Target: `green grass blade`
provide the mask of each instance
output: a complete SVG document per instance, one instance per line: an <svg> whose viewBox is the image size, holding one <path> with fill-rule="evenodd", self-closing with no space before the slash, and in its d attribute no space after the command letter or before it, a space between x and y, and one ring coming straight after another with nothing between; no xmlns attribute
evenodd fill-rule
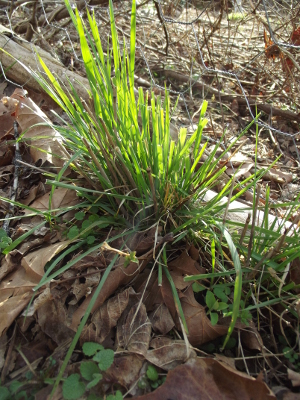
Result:
<svg viewBox="0 0 300 400"><path fill-rule="evenodd" d="M239 313L240 305L242 290L242 277L241 266L238 252L232 240L231 236L227 230L223 225L219 224L219 227L223 235L227 242L229 248L236 273L236 277L235 281L234 290L233 306L231 320L226 337L223 344L224 349L233 331Z"/></svg>
<svg viewBox="0 0 300 400"><path fill-rule="evenodd" d="M109 265L106 269L92 298L90 302L82 319L75 335L69 348L67 353L54 384L51 392L50 397L54 395L59 384L62 378L64 373L67 366L79 339L83 329L86 323L94 305L108 276L112 269L115 263L119 256L116 254Z"/></svg>

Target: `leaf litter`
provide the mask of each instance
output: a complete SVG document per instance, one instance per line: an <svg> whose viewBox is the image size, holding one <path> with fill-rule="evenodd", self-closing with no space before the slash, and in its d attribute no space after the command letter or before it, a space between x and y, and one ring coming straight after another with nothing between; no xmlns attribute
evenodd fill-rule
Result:
<svg viewBox="0 0 300 400"><path fill-rule="evenodd" d="M137 395L142 394L136 389L132 389L145 371L147 363L155 365L161 373L169 372L165 383L154 392L136 397L141 399L190 398L254 398L262 399L275 398L264 382L244 374L220 360L197 357L198 347L225 335L228 329L229 322L225 320L213 326L206 313L205 307L198 302L190 284L182 278L204 272L199 264L199 251L194 248L194 258L184 249L168 266L179 295L188 327L188 343L174 338L182 329L168 281L164 277L159 287L156 273L152 274L151 281L147 285L149 270L142 274L152 256L155 239L155 229L145 236L143 232L136 233L127 244L129 249L137 253L139 263L132 262L125 267L125 257L119 257L118 263L108 278L92 311L90 323L82 333L81 342L90 341L105 343L116 351L114 363L104 374L106 383L112 385L117 384ZM51 355L60 363L66 351L66 347L76 330L104 270L111 260L113 251L108 250L103 254L90 255L78 261L56 281L51 281L35 295L32 309L27 312L26 307L32 299L32 290L40 281L47 265L60 250L67 247L70 242L62 242L60 237L56 237L57 243L40 240L15 256L6 255L1 264L1 273L5 269L0 286L0 330L3 339L11 325L16 321L24 336L19 345L30 363L44 358L39 368L43 369ZM47 125L37 125L49 122L38 106L17 89L15 94L1 100L6 113L0 116L5 136L12 121L17 117L26 143L29 147L30 163L40 166L50 165L54 170L63 166L66 155L56 131ZM31 194L30 201L26 204L43 212L78 205L78 198L68 189L59 188L52 194L51 205L49 192L39 197L37 192ZM236 328L244 345L251 350L261 351L263 341L254 326L247 327L240 322ZM247 177L254 164L237 154L234 163L241 176ZM292 174L271 169L268 179L281 184L292 181ZM19 376L24 375L25 360L12 349L10 372L18 366ZM9 164L12 160L12 155L5 155L11 151L7 146L4 159L4 173L10 173ZM24 211L30 226L39 225L30 215L30 209ZM3 361L6 344L5 340L1 345ZM5 187L11 180L8 174L7 180L3 177ZM18 317L23 311L28 322L23 322L24 318ZM228 162L227 175L233 174ZM294 375L290 378L294 382L299 378ZM43 388L36 398L43 396ZM59 158L53 156L59 154Z"/></svg>
<svg viewBox="0 0 300 400"><path fill-rule="evenodd" d="M121 255L114 269L110 274L92 310L91 320L82 333L80 343L90 341L106 344L117 349L114 363L104 374L105 381L110 384L118 384L138 395L140 390L133 389L147 363L154 365L161 371L170 371L164 384L154 392L140 398L163 398L173 390L180 387L180 392L175 399L194 398L195 393L204 397L213 393L220 398L227 398L226 387L244 398L251 398L253 391L260 393L258 398L273 398L264 384L241 374L235 369L228 370L223 363L209 359L197 358L197 352L193 349L227 334L229 320L213 326L204 307L196 300L190 283L183 280L186 275L196 275L204 271L199 262L199 251L192 247L192 258L185 248L169 265L169 270L180 298L188 329L188 348L186 342L166 336L175 329L181 332L181 326L169 283L164 276L160 287L155 272L147 286L148 273L142 274L152 256L155 240L156 228L145 235L141 232L133 235L126 245L138 254L138 263L132 262L124 268L125 257ZM65 350L59 356L65 353L67 344L74 335L102 273L111 258L111 252L86 256L62 274L60 279L48 283L46 288L32 296L32 290L40 281L45 272L45 266L63 249L69 245L70 241L63 242L56 236L57 243L41 240L33 241L31 247L23 243L15 255L7 255L2 263L1 271L5 271L0 286L1 303L0 308L1 321L0 330L4 334L15 321L23 321L19 316L22 312L29 323L23 334L30 335L30 326L34 323L35 337L28 347L33 350L47 338L51 340L51 346L40 354L54 357L53 346L64 346ZM33 138L43 135L52 135L48 128L38 126L31 128L30 155L34 164L40 161L59 168L62 162L46 155L50 152L56 152L60 145L55 132L53 132L53 146L46 141ZM35 199L34 194L28 205L43 213L79 205L78 198L72 190L58 187L51 196L49 192ZM22 123L21 127L26 130L34 124L44 123L46 118L30 100L15 93L10 112L17 114ZM253 333L240 324L242 342L250 349L261 350L255 327ZM31 216L31 209L25 209L24 213L31 227L39 224ZM123 290L138 274L140 280L137 292L130 286ZM246 175L245 168L250 170L254 164L246 165L242 156L242 174ZM226 385L220 378L226 368ZM160 336L151 339L152 330ZM25 352L29 345L24 343L21 347ZM112 244L119 247L122 243L118 241ZM26 230L26 226L21 224L19 229ZM197 376L196 381L190 381L193 375ZM233 160L238 167L238 156ZM18 253L17 262L11 261ZM36 350L28 359L35 358ZM158 236L158 245L163 238ZM25 310L31 301L31 308ZM4 99L9 105L11 100ZM66 157L62 151L61 158ZM144 287L147 291L142 295ZM196 383L201 381L201 387Z"/></svg>

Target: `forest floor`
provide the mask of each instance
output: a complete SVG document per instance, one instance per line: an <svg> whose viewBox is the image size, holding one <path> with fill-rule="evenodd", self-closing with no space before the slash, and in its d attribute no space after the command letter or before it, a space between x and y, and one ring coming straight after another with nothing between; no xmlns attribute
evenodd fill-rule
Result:
<svg viewBox="0 0 300 400"><path fill-rule="evenodd" d="M220 7L220 2L208 1L185 7L168 2L160 6L152 1L146 1L137 8L136 84L164 97L165 87L169 90L173 107L179 96L177 108L172 114L172 130L176 138L180 128L185 127L190 135L196 129L203 100L208 100L207 119L203 139L209 143L207 149L208 155L218 142L224 150L244 130L259 112L258 124L249 127L226 156L227 176L232 177L239 170L237 178L246 178L256 169L268 167L280 156L261 182L261 197L263 205L269 189L273 215L284 217L285 210L275 205L293 201L300 192L300 50L299 4L270 1L265 11L263 4L255 5L251 2L239 10ZM155 272L148 281L151 268L146 268L137 278L123 280L117 265L107 285L108 289L100 296L67 369L67 375L78 374L73 386L80 388L79 373L85 378L80 366L91 355L81 350L83 342L94 342L114 351L114 362L109 368L102 367L103 380L96 383L91 393L96 388L101 395L117 399L119 390L125 398L157 399L216 398L300 399L299 324L298 286L293 287L295 317L284 306L284 302L255 310L247 326L241 319L237 324L231 345L221 353L220 349L229 324L225 318L216 325L212 324L207 313L207 305L201 293L195 295L189 282L182 281L184 276L211 272L211 264L204 249L198 248L190 243L178 247L169 266L189 324L189 336L183 334L172 299L171 289L165 279L159 288ZM11 252L2 258L0 270L0 350L1 386L9 388L10 398L25 398L45 399L51 392L52 384L103 271L112 258L110 251L96 252L81 259L76 251L57 263L57 268L73 259L78 260L52 284L40 290L29 312L25 311L32 297L32 290L40 281L54 256L70 245L63 232L41 224L42 218L19 207L10 223L10 234L13 241L36 227L32 235ZM32 4L19 2L14 6L3 0L5 12L0 12L0 24L46 51L65 68L85 78L77 33L65 11L63 1L49 2L40 0ZM14 119L19 122L19 133L44 120L41 111L55 124L60 124L65 115L44 92L31 87L29 81L12 81L8 68L0 78L0 198L10 198L14 179ZM33 153L21 142L22 172L19 177L16 201L43 212L48 209L50 185L45 184L44 172L51 170L51 157L38 151ZM157 230L145 233L138 232L132 239L139 261L150 256L157 239ZM93 0L89 5L98 20L103 49L107 47L110 27L106 2ZM121 36L130 37L130 2L114 2L116 25ZM57 209L78 204L76 194L59 187L52 198L52 207ZM296 257L285 283L300 284L300 262ZM7 202L0 200L0 216L3 220L10 210ZM253 204L253 193L249 191L240 199L246 207ZM296 208L289 218L290 223L299 224L300 213ZM54 399L68 398L60 385ZM127 278L136 271L130 264ZM220 294L229 301L232 292ZM93 352L94 357L103 350L100 346ZM256 281L253 285L253 294L259 286ZM65 228L68 215L61 223ZM38 130L31 134L38 137ZM29 116L26 106L32 110ZM36 69L41 70L37 60Z"/></svg>

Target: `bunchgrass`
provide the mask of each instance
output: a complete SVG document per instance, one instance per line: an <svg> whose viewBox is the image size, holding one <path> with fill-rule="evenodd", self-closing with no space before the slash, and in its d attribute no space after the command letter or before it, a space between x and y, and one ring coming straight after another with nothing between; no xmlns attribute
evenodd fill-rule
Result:
<svg viewBox="0 0 300 400"><path fill-rule="evenodd" d="M250 303L241 310L241 298L245 304L251 297L248 278L255 279L259 274L260 294L254 308L281 301L280 292L284 292L287 299L293 297L287 286L276 278L283 274L288 264L295 258L300 256L300 245L294 235L287 234L283 237L281 225L269 225L268 218L271 209L268 190L263 212L265 217L261 226L251 226L246 229L242 240L241 234L244 224L230 220L230 209L225 221L222 215L227 206L225 197L232 193L229 201L237 200L246 190L255 189L264 172L259 170L252 176L239 183L229 179L221 191L208 201L203 200L207 191L216 187L227 167L220 161L223 155L230 150L249 127L225 150L221 156L217 157L218 143L205 162L201 162L207 144L202 142L202 133L207 121L205 117L207 103L203 101L197 129L192 135L187 135L187 129L179 129L177 141L170 136L170 114L171 102L168 90L156 97L152 91L136 90L134 85L136 29L136 3L132 2L130 45L118 37L111 0L109 4L111 31L111 42L103 49L95 17L87 11L88 26L84 22L77 9L73 10L68 0L64 0L79 36L83 60L89 84L87 101L79 97L73 84L69 81L69 88L63 85L58 77L53 75L43 60L39 58L46 76L31 71L32 75L68 116L68 124L62 119L61 127L55 126L62 136L67 149L72 155L61 172L54 178L47 181L53 188L50 195L49 210L45 216L55 224L58 210L51 210L51 199L57 186L76 191L83 202L76 207L94 218L71 241L75 242L52 262L36 290L54 279L80 259L97 249L101 249L103 242L90 247L86 235L91 232L96 235L107 227L114 228L120 232L116 237L126 237L139 230L146 230L154 226L163 225L166 232L174 232L173 249L181 240L186 240L206 249L211 258L212 274L186 277L187 281L201 281L204 277L210 279L212 290L217 284L215 279L227 278L232 288L231 323L223 346L225 346L241 313L254 309ZM117 258L117 254L104 274L75 336L53 388L54 392L62 376L98 295ZM158 266L159 280L164 272L170 284L179 315L187 332L187 327L176 288L168 269L168 246L164 247ZM82 246L81 254L70 261L63 268L55 269L61 259ZM71 182L63 173L67 167L73 169L81 178ZM280 205L294 210L297 206L298 197L294 203ZM6 250L6 254L20 243L20 239ZM288 213L282 223L289 218Z"/></svg>

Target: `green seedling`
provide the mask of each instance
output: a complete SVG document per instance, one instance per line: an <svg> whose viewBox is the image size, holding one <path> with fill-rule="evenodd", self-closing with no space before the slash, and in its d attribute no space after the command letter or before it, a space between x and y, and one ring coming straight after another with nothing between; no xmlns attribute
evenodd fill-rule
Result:
<svg viewBox="0 0 300 400"><path fill-rule="evenodd" d="M146 372L146 375L141 378L138 383L138 387L141 389L145 389L149 388L149 386L153 389L155 389L165 382L166 378L165 376L159 378L159 375L157 370L154 365L149 365Z"/></svg>
<svg viewBox="0 0 300 400"><path fill-rule="evenodd" d="M32 396L28 397L28 396L25 390L19 390L27 383L21 382L16 380L16 381L11 382L8 388L6 387L0 386L0 399L3 400L30 400L34 398Z"/></svg>
<svg viewBox="0 0 300 400"><path fill-rule="evenodd" d="M1 228L0 231L0 249L3 250L9 246L12 242L12 240L7 234L5 230Z"/></svg>
<svg viewBox="0 0 300 400"><path fill-rule="evenodd" d="M206 304L208 308L208 312L207 313L210 317L212 325L216 325L218 321L218 311L223 311L227 309L228 309L228 304L225 302L219 301L211 291L207 291L205 299Z"/></svg>
<svg viewBox="0 0 300 400"><path fill-rule="evenodd" d="M107 370L112 364L114 360L114 352L110 349L104 349L103 345L91 342L85 342L82 349L85 356L92 357L92 360L88 361L82 361L80 365L80 373L72 374L64 381L62 389L63 389L63 396L65 400L75 400L80 398L87 391L88 391L99 383L103 377L102 372ZM114 395L110 395L106 398L116 399L117 400L123 398L121 392L117 393ZM95 394L91 394L92 398ZM114 397L109 397L110 396L116 396Z"/></svg>
<svg viewBox="0 0 300 400"><path fill-rule="evenodd" d="M287 346L283 348L283 353L284 357L288 359L294 367L297 372L299 372L300 370L300 361L299 354L296 352L291 348Z"/></svg>

